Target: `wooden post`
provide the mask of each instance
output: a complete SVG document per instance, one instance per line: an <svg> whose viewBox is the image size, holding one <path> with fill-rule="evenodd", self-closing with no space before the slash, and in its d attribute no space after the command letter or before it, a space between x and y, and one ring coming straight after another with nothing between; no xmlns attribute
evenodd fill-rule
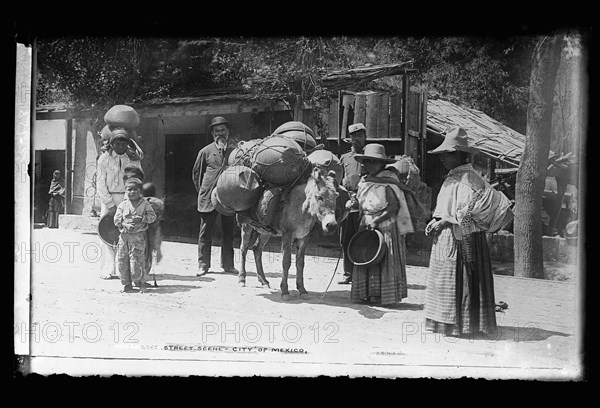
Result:
<svg viewBox="0 0 600 408"><path fill-rule="evenodd" d="M350 94L344 94L342 98L343 110L343 114L341 128L341 134L340 139L343 139L347 137L347 129L349 124L348 121L348 117L350 106L354 100L354 96Z"/></svg>
<svg viewBox="0 0 600 408"><path fill-rule="evenodd" d="M365 124L366 116L366 94L363 92L358 92L355 96L355 110L354 123L360 123Z"/></svg>
<svg viewBox="0 0 600 408"><path fill-rule="evenodd" d="M402 137L405 141L404 145L406 149L405 143L408 138L408 115L407 111L408 103L409 88L408 73L404 72L402 79L402 102L401 107L402 105ZM406 150L403 153L406 154Z"/></svg>
<svg viewBox="0 0 600 408"><path fill-rule="evenodd" d="M303 103L302 96L300 95L296 95L295 105L294 112L294 120L302 122L303 118Z"/></svg>
<svg viewBox="0 0 600 408"><path fill-rule="evenodd" d="M66 146L65 175L65 181L66 185L65 192L65 213L69 214L71 209L72 193L72 145L73 119L67 119L66 128Z"/></svg>
<svg viewBox="0 0 600 408"><path fill-rule="evenodd" d="M339 139L340 135L339 130L339 99L332 99L329 104L328 123L328 127L329 133L328 137L331 138Z"/></svg>
<svg viewBox="0 0 600 408"><path fill-rule="evenodd" d="M427 125L427 107L428 99L427 90L421 92L422 105L421 103L421 120L420 139L421 161L421 172L423 172L425 168L425 164L427 155L426 151Z"/></svg>
<svg viewBox="0 0 600 408"><path fill-rule="evenodd" d="M389 138L389 94L385 93L380 93L378 101L378 114L377 133L377 137L382 138Z"/></svg>
<svg viewBox="0 0 600 408"><path fill-rule="evenodd" d="M370 92L366 97L366 118L365 123L367 138L375 138L379 137L377 131L379 108L379 94L375 92Z"/></svg>
<svg viewBox="0 0 600 408"><path fill-rule="evenodd" d="M390 99L390 113L389 136L391 138L396 138L400 140L402 139L402 100L402 95L399 93L392 95Z"/></svg>
<svg viewBox="0 0 600 408"><path fill-rule="evenodd" d="M420 125L420 112L421 108L420 95L418 92L410 91L408 93L407 104L406 119L407 127L406 136L404 140L404 154L412 157L416 164L420 162L419 155L419 149L420 135L419 131Z"/></svg>

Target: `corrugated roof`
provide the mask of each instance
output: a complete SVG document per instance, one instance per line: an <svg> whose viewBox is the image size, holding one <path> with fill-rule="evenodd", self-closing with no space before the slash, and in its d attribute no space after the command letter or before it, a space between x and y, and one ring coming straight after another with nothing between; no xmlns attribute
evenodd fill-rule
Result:
<svg viewBox="0 0 600 408"><path fill-rule="evenodd" d="M437 133L443 134L452 127L459 126L466 130L469 138L469 144L480 149L484 154L514 166L518 167L522 155L525 147L525 136L492 118L480 111L459 106L451 102L440 99L429 99L427 106L427 128Z"/></svg>

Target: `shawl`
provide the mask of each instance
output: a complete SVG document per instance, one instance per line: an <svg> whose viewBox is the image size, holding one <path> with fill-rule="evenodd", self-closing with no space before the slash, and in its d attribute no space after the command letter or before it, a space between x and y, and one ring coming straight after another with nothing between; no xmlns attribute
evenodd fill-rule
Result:
<svg viewBox="0 0 600 408"><path fill-rule="evenodd" d="M385 199L385 187L388 186L392 188L399 202L399 208L395 218L400 234L403 235L414 232L414 228L408 208L403 190L398 184L388 182L394 178L394 173L388 170L384 169L374 177L363 177L358 187L357 197L362 211L368 214L374 214L383 211L387 206L387 202Z"/></svg>
<svg viewBox="0 0 600 408"><path fill-rule="evenodd" d="M49 194L56 193L61 196L64 196L65 192L64 184L64 180L63 179L55 180L53 179L50 184L49 193L48 191Z"/></svg>

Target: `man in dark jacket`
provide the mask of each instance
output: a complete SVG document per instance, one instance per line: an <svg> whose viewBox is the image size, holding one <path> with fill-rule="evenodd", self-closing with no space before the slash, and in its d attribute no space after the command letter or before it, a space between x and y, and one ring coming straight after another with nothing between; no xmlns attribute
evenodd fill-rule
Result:
<svg viewBox="0 0 600 408"><path fill-rule="evenodd" d="M342 181L342 185L346 188L351 198L356 194L358 183L364 170L363 165L355 160L354 155L363 153L363 149L366 143L366 127L361 123L349 125L348 132L351 138L343 140L352 144L351 150L340 157L340 159L344 173ZM358 230L360 219L358 209L352 209L345 220L340 224L340 243L343 249L344 279L337 283L344 284L349 284L352 280L353 263L349 259L347 252L350 240Z"/></svg>
<svg viewBox="0 0 600 408"><path fill-rule="evenodd" d="M219 214L213 206L211 199L211 193L216 184L218 177L227 165L228 157L235 146L231 145L229 123L225 118L218 116L211 121L208 130L213 136L214 142L206 146L199 151L192 173L193 182L198 192L198 209L201 219L198 243L198 271L197 276L201 276L207 273L211 266L212 230L218 215L221 215L221 266L226 273L238 273L234 266L233 234L235 217Z"/></svg>

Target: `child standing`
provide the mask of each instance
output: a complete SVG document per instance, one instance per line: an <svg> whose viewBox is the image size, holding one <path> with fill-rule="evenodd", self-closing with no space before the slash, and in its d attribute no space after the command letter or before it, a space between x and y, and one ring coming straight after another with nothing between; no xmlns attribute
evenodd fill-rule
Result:
<svg viewBox="0 0 600 408"><path fill-rule="evenodd" d="M148 225L156 220L156 214L147 200L142 197L142 181L137 178L129 178L125 183L126 194L127 200L123 200L118 206L114 218L114 222L121 232L119 239L117 252L118 268L122 284L124 285L123 292L133 292L132 282L139 283L141 293L145 291L145 276L146 254L146 232Z"/></svg>

